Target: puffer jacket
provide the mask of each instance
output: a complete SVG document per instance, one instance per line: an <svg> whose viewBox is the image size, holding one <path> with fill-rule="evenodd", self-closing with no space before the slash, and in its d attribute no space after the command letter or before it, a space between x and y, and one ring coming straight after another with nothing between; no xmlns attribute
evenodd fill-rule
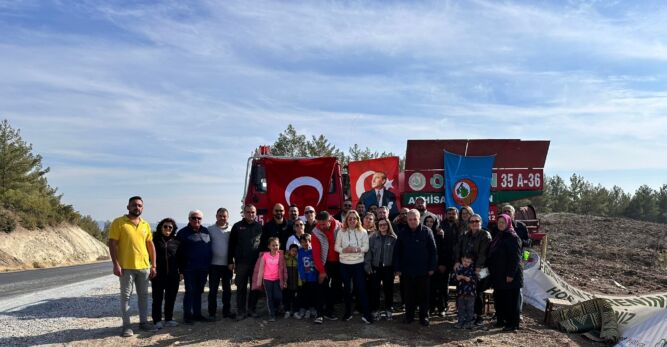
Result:
<svg viewBox="0 0 667 347"><path fill-rule="evenodd" d="M369 250L365 255L365 270L368 274L372 272L372 268L376 268L381 266L381 264L386 267L389 266L393 266L393 253L397 238L396 234L388 234L383 236L378 232L374 232L369 238Z"/></svg>

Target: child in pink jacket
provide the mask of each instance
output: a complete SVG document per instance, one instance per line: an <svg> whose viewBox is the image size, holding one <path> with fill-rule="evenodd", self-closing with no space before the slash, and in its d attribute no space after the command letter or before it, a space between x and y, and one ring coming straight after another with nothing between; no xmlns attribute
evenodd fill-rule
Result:
<svg viewBox="0 0 667 347"><path fill-rule="evenodd" d="M277 310L282 300L282 289L286 288L287 270L283 252L279 250L280 246L278 238L269 238L269 248L270 252L262 252L257 261L253 277L253 290L259 290L264 289L266 295L267 309L269 313L269 322L275 322Z"/></svg>

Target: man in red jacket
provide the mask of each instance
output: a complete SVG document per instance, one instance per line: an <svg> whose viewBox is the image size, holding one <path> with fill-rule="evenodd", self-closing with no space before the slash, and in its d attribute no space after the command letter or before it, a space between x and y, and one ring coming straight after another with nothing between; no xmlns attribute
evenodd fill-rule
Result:
<svg viewBox="0 0 667 347"><path fill-rule="evenodd" d="M312 232L312 244L313 260L316 268L319 274L318 282L319 286L317 302L317 316L315 320L315 324L323 324L323 318L330 320L336 320L337 318L334 314L334 306L340 296L341 288L341 283L339 256L334 248L336 236L341 228L341 223L331 217L327 211L321 211L316 215L317 225Z"/></svg>

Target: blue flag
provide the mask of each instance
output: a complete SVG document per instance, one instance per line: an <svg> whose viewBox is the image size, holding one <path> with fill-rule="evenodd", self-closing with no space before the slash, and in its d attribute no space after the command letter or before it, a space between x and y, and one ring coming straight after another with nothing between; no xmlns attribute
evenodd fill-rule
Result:
<svg viewBox="0 0 667 347"><path fill-rule="evenodd" d="M472 207L474 211L482 216L483 226L487 225L492 174L492 170L496 156L462 156L445 151L444 161L445 163L445 194L447 207L456 207L459 209L463 206L468 206Z"/></svg>

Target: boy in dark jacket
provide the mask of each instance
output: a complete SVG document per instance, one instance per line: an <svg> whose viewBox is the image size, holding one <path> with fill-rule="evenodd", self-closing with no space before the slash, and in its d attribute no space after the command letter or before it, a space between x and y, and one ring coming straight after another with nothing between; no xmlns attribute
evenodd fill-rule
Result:
<svg viewBox="0 0 667 347"><path fill-rule="evenodd" d="M458 323L454 326L457 328L471 329L473 325L475 300L477 293L477 283L478 279L473 264L472 256L466 254L461 261L461 266L455 271L457 283L457 296L458 318Z"/></svg>
<svg viewBox="0 0 667 347"><path fill-rule="evenodd" d="M289 248L288 252L285 255L285 262L287 270L287 285L283 292L283 302L285 313L284 318L289 318L294 312L294 314L298 313L298 307L296 295L299 286L298 261L298 247L296 244L292 244Z"/></svg>

